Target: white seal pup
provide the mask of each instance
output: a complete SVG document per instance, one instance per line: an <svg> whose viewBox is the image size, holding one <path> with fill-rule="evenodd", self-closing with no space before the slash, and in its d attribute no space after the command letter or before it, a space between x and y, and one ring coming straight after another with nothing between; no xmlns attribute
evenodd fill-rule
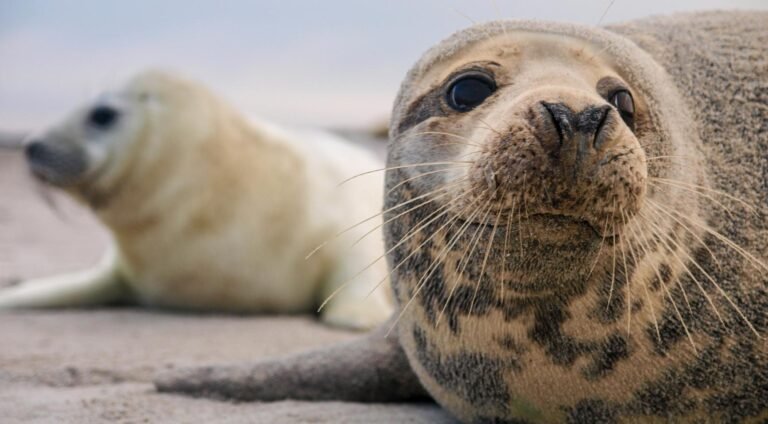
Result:
<svg viewBox="0 0 768 424"><path fill-rule="evenodd" d="M383 184L382 173L366 175L339 186L340 182L353 175L383 166L383 162L367 151L329 133L285 130L266 123L250 123L202 86L162 71L148 71L133 77L123 88L103 94L95 101L74 111L68 118L26 142L26 156L34 176L61 189L91 208L113 235L114 244L99 266L82 272L28 281L0 292L0 308L74 307L119 302L185 310L245 313L295 313L312 311L356 272L384 254L378 216L334 239L334 235L381 211ZM364 329L379 323L393 311L388 288L370 291L387 276L384 264L373 265L330 300L321 313L322 320L335 325ZM306 260L307 253L328 240L332 241ZM352 242L370 230L370 234L351 248Z"/></svg>

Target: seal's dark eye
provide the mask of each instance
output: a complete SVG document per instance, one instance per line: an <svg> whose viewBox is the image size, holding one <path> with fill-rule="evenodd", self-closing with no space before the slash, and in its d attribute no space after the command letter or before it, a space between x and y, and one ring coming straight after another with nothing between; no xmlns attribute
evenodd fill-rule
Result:
<svg viewBox="0 0 768 424"><path fill-rule="evenodd" d="M460 78L451 84L447 93L447 101L450 107L458 111L463 112L469 111L479 105L492 94L496 89L496 85L494 81L485 75L478 75L475 74L466 76Z"/></svg>
<svg viewBox="0 0 768 424"><path fill-rule="evenodd" d="M119 116L119 112L113 108L108 106L97 106L91 110L88 116L87 121L90 125L98 128L105 129L113 125Z"/></svg>
<svg viewBox="0 0 768 424"><path fill-rule="evenodd" d="M621 90L614 93L611 98L611 102L616 108L627 125L632 129L634 128L634 114L635 110L632 96L627 90Z"/></svg>

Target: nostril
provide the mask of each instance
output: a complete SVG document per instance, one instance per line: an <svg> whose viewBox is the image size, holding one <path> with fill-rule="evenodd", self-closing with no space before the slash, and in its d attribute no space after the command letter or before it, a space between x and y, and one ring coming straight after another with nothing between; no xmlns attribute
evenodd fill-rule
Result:
<svg viewBox="0 0 768 424"><path fill-rule="evenodd" d="M562 140L563 136L562 131L553 111L550 108L550 104L546 103L547 102L542 102L542 106L543 106L550 119L551 123L558 135L560 140L560 144L562 144Z"/></svg>
<svg viewBox="0 0 768 424"><path fill-rule="evenodd" d="M563 141L573 133L572 123L573 119L573 111L562 103L554 103L542 102L542 104L548 113L553 125L559 136L561 146Z"/></svg>

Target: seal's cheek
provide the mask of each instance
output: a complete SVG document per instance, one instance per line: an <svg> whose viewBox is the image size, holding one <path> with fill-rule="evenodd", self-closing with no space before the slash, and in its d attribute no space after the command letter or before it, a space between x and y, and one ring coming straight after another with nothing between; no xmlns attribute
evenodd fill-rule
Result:
<svg viewBox="0 0 768 424"><path fill-rule="evenodd" d="M518 119L511 122L506 131L496 133L483 143L480 153L472 158L473 162L468 171L468 181L476 198L491 198L499 202L501 206L511 208L515 205L519 206L524 202L537 202L545 187L553 177L547 154L541 144L534 128L526 120Z"/></svg>
<svg viewBox="0 0 768 424"><path fill-rule="evenodd" d="M594 176L594 183L588 187L587 196L591 198L590 202L594 205L585 212L593 221L606 222L615 227L620 227L640 210L645 196L647 183L647 166L645 154L635 137L629 130L624 130L616 137L612 148L606 150L597 164Z"/></svg>

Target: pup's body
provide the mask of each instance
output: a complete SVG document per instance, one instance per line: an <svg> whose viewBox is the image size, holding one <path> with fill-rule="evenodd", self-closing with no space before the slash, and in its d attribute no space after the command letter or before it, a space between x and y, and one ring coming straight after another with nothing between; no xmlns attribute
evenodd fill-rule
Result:
<svg viewBox="0 0 768 424"><path fill-rule="evenodd" d="M199 85L165 74L150 71L133 79L120 91L106 94L94 104L80 110L27 145L27 152L32 170L40 178L58 186L91 207L112 232L115 248L96 269L82 273L30 281L0 293L0 307L67 307L128 300L151 306L188 310L260 313L312 312L339 285L383 253L381 237L374 233L350 250L349 243L382 220L371 219L368 226L358 227L306 259L308 252L346 228L376 213L381 208L382 186L380 174L362 177L339 187L338 183L353 175L383 166L375 157L337 137L319 132L289 132L265 123L251 124ZM381 265L361 277L365 283L357 290L343 291L328 304L322 319L340 325L366 329L387 317L391 310L388 289L381 289L365 300L369 290L387 274Z"/></svg>
<svg viewBox="0 0 768 424"><path fill-rule="evenodd" d="M768 104L768 13L747 12L695 14L639 21L604 30L538 22L496 22L462 31L430 50L407 76L395 105L390 131L386 210L423 195L434 200L405 216L391 210L385 231L395 292L400 306L393 338L382 339L387 327L355 343L254 366L206 369L169 377L158 382L159 389L238 399L338 399L383 401L428 394L463 422L479 423L568 422L764 422L768 417ZM443 163L442 171L434 174L435 166L402 167L414 163Z"/></svg>

